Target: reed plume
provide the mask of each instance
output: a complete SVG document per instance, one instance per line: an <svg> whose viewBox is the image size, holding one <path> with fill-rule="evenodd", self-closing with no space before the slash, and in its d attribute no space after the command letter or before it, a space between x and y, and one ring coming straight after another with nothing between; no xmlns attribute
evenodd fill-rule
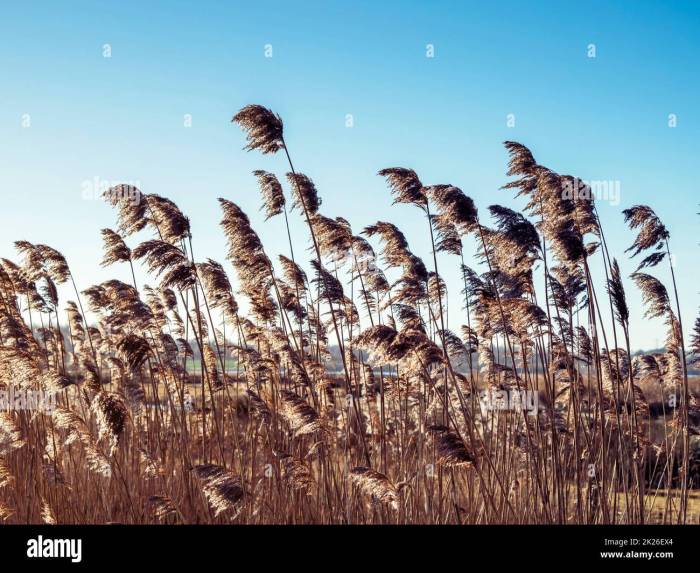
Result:
<svg viewBox="0 0 700 573"><path fill-rule="evenodd" d="M283 124L279 115L275 114L265 107L258 105L248 105L242 109L233 117L232 122L238 123L247 133L247 144L245 149L249 151L254 150L260 150L262 154L275 153L284 146L283 139Z"/></svg>
<svg viewBox="0 0 700 573"><path fill-rule="evenodd" d="M385 475L367 467L359 466L354 468L350 472L350 478L353 484L358 487L360 491L374 503L386 505L395 510L398 509L398 489Z"/></svg>
<svg viewBox="0 0 700 573"><path fill-rule="evenodd" d="M203 464L195 466L192 470L201 483L203 491L214 512L214 516L219 516L222 512L232 511L232 519L236 517L241 510L244 496L244 490L240 478L232 474L220 466L212 464Z"/></svg>

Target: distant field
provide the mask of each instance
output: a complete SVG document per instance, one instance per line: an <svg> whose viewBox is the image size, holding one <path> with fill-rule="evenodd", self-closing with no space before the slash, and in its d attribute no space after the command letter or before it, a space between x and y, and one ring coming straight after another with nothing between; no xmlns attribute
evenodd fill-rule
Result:
<svg viewBox="0 0 700 573"><path fill-rule="evenodd" d="M187 371L190 373L197 374L201 373L201 359L191 359L187 361ZM227 359L225 362L226 372L230 374L236 372L238 362L232 359Z"/></svg>
<svg viewBox="0 0 700 573"><path fill-rule="evenodd" d="M680 504L679 496L680 490L661 490L653 493L648 493L645 498L646 509L649 517L648 522L654 524L660 524L664 523L663 516L667 503L671 504L671 515L678 511ZM694 490L688 493L687 524L700 524L700 491ZM617 495L622 507L624 507L625 500L623 495Z"/></svg>

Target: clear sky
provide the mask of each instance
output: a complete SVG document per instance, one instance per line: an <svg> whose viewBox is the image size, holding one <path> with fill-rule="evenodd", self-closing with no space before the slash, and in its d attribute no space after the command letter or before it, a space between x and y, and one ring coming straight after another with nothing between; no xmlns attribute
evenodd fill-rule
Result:
<svg viewBox="0 0 700 573"><path fill-rule="evenodd" d="M170 196L192 220L196 256L224 260L225 247L216 197L225 196L247 210L270 255L288 252L280 219L263 224L253 169L265 169L283 176L287 169L282 157L243 152L244 136L229 118L246 103L261 103L281 114L295 166L314 180L323 199L323 214L348 218L356 231L380 218L400 225L417 255L427 256L425 225L414 207L394 206L378 170L390 166L414 167L425 183L453 183L471 195L484 215L489 204L523 207L504 190L507 156L501 142L511 138L529 146L540 163L587 180L620 182L619 205L601 201L599 211L625 275L637 266L622 253L634 238L624 227L621 209L639 202L652 205L670 230L687 332L700 306L697 263L700 259L697 175L700 89L700 5L696 2L471 2L419 1L266 2L39 2L4 4L0 27L0 191L3 197L0 230L0 256L15 257L12 241L20 239L51 244L65 254L81 288L114 276L128 281L127 268L101 269L101 228L114 226L114 212L100 201L83 199L90 182L135 182L144 192ZM665 339L661 324L640 319L640 298L628 281L634 348L654 347ZM301 242L306 236L299 217L292 217L293 231ZM669 273L665 266L651 271L666 282ZM347 114L352 114L353 127L346 127ZM450 281L457 273L444 271Z"/></svg>

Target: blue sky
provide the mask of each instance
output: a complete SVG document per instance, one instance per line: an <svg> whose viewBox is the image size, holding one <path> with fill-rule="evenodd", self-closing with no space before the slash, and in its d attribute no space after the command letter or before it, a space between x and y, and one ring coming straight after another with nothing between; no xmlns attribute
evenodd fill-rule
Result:
<svg viewBox="0 0 700 573"><path fill-rule="evenodd" d="M282 115L294 164L314 180L323 199L323 214L349 218L356 231L380 218L398 223L416 252L426 257L425 224L413 207L392 206L389 193L377 170L390 166L414 167L425 183L453 183L471 195L484 215L489 204L523 207L504 190L507 157L501 142L512 138L529 146L541 164L589 180L620 181L620 205L599 204L600 214L625 275L635 269L623 252L634 236L624 228L621 209L636 203L650 203L670 229L687 332L700 306L697 276L700 196L695 173L699 127L700 4L691 2L484 3L458 2L263 2L73 2L6 5L0 23L0 189L3 195L0 256L15 256L11 243L18 238L52 244L65 254L82 288L113 276L128 280L127 268L101 269L101 227L114 227L114 213L103 203L82 198L86 181L137 181L143 190L171 197L192 220L196 256L223 260L225 241L219 229L219 195L237 202L249 213L270 255L288 251L280 219L263 224L253 170L263 168L283 176L287 169L282 157L243 152L244 135L229 121L234 112L248 103L263 103ZM634 313L632 347L653 347L664 340L662 325L639 318L640 298L628 282L628 297ZM300 242L306 237L300 218L292 217L293 233ZM426 44L434 45L434 58L426 58ZM666 266L652 271L667 281ZM346 127L346 114L353 114L354 127ZM677 126L669 127L669 113L677 116ZM456 277L442 260L448 281ZM272 45L272 58L265 58L265 45ZM595 44L595 58L588 58L589 44ZM111 47L111 58L103 57L105 43ZM192 127L184 127L185 114L191 115ZM508 114L514 114L515 127L507 126Z"/></svg>

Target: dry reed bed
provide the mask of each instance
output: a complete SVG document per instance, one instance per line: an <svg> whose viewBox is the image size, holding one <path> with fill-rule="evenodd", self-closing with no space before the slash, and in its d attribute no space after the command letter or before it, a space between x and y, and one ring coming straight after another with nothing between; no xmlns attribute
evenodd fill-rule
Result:
<svg viewBox="0 0 700 573"><path fill-rule="evenodd" d="M306 246L289 244L289 252L272 261L244 212L231 200L219 199L229 261L236 273L236 292L222 264L211 259L195 262L189 220L171 200L118 185L104 195L117 212L117 231L103 229L104 265L129 264L134 284L111 280L80 291L64 257L52 247L18 240L19 264L3 258L0 268L0 385L56 393L57 410L0 413L0 518L9 523L572 523L643 522L652 519L675 523L690 521L686 502L690 488L691 433L698 433L699 406L688 390L686 347L698 355L700 321L689 347L684 342L674 276L672 293L644 269L668 262L670 234L649 206L634 206L623 214L636 235L631 255L646 255L632 279L643 294L648 318L664 319L668 332L665 352L630 358L631 333L623 277L606 241L593 201L565 192L579 181L540 165L524 145L508 141L510 188L529 201L523 214L495 204L488 208L492 223L487 225L471 199L453 185L424 185L412 169L382 169L395 201L421 210L433 255L426 263L412 253L400 229L382 220L354 235L348 220L324 216L313 180L294 170L279 116L252 104L233 118L247 132L249 150L287 154L291 205L276 175L256 170L267 218L282 217L288 230L293 211L308 229L312 258L306 272L296 258ZM539 389L543 399L537 412L486 409L478 398L483 387L513 392ZM650 441L650 413L641 384L651 382L679 399L664 421L661 443ZM437 268L446 261L461 268L462 285L453 301L461 297L461 333L447 326L447 287ZM476 239L481 273L468 266L461 240L469 234ZM343 372L336 377L327 366L330 346L339 348ZM76 298L60 306L56 286L70 282ZM202 358L196 383L187 369L194 348ZM135 262L141 263L155 287L138 286ZM599 258L605 276L592 277L589 260ZM132 248L125 242L142 230L151 234ZM544 273L544 292L534 289L536 273ZM248 315L241 313L236 297L247 299ZM235 360L236 372L225 372L226 360ZM677 498L662 494L677 487ZM615 316L603 321L602 309Z"/></svg>

